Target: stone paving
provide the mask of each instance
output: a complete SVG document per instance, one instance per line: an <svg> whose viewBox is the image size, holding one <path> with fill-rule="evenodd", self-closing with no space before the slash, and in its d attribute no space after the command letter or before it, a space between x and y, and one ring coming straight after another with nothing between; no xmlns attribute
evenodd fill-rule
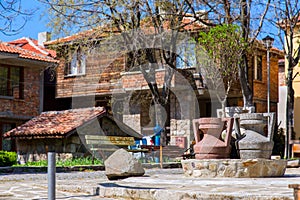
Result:
<svg viewBox="0 0 300 200"><path fill-rule="evenodd" d="M5 199L13 200L38 199L47 199L48 191L47 187L48 185L47 178L47 174L43 173L37 174L31 173L29 174L12 174L0 175L0 200ZM94 172L82 172L60 173L56 173L56 199L63 199L67 200L76 199L85 199L89 200L96 199L105 199L100 197L96 195L95 196L93 191L97 184L107 180L105 175L103 171L98 171Z"/></svg>
<svg viewBox="0 0 300 200"><path fill-rule="evenodd" d="M146 169L146 174L142 177L133 177L122 180L110 181L105 176L104 171L84 172L56 173L56 199L72 200L81 199L94 200L101 199L105 200L118 199L155 199L159 200L168 199L176 200L203 199L293 199L293 189L288 188L288 184L300 184L300 168L288 168L284 177L272 178L193 178L184 176L182 169ZM32 173L28 174L0 174L0 200L5 199L13 200L34 199L47 199L47 173L41 173L37 174Z"/></svg>

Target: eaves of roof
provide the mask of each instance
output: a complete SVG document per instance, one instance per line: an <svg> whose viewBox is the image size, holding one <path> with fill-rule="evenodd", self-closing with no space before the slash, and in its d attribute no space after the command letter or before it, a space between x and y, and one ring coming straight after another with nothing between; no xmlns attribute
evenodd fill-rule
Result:
<svg viewBox="0 0 300 200"><path fill-rule="evenodd" d="M27 59L39 61L54 63L58 63L59 61L50 56L44 55L43 54L28 50L8 43L1 42L0 45L0 53L5 53L14 54L14 57L22 58Z"/></svg>

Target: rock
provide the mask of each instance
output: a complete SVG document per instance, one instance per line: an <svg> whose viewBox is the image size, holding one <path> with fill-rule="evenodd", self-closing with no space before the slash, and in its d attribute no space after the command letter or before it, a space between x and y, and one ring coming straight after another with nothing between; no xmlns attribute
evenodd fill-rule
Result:
<svg viewBox="0 0 300 200"><path fill-rule="evenodd" d="M133 176L143 176L145 172L145 171L142 166L130 153L123 149L118 149L120 150L115 151L111 156L107 158L104 163L105 167L105 173L106 175L109 180L113 180L125 178Z"/></svg>

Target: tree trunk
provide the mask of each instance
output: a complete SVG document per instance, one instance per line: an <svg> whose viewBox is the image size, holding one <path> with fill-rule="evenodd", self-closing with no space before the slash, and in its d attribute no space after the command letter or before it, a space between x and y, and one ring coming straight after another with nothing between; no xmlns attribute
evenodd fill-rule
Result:
<svg viewBox="0 0 300 200"><path fill-rule="evenodd" d="M292 62L289 62L289 65L287 77L287 92L286 111L286 126L285 145L286 143L285 152L285 156L288 160L290 157L290 140L293 133L293 129L294 123L293 125L294 111L294 98L293 79L293 69Z"/></svg>
<svg viewBox="0 0 300 200"><path fill-rule="evenodd" d="M167 136L168 132L166 129L167 126L170 126L170 108L169 110L170 102L170 98L169 100L170 92L170 87L172 78L174 73L174 69L170 68L171 67L165 69L165 75L163 88L160 90L158 87L156 80L156 75L155 77L156 72L155 69L151 63L149 63L149 72L146 72L141 66L140 68L143 75L148 84L149 87L152 95L152 100L154 105L155 111L155 125L159 125L162 129L161 136L161 141L163 145L166 145L169 141L168 134Z"/></svg>
<svg viewBox="0 0 300 200"><path fill-rule="evenodd" d="M242 54L242 62L240 65L239 75L241 88L243 97L243 106L245 110L248 107L253 106L253 94L252 90L250 86L248 74L248 64L247 53L245 49ZM241 7L240 14L241 12L242 35L246 42L249 38L250 26L250 13L249 2L246 1L248 0L242 0L241 3Z"/></svg>
<svg viewBox="0 0 300 200"><path fill-rule="evenodd" d="M248 106L249 107L253 106L253 93L249 83L248 72L248 64L247 57L244 52L243 59L243 61L241 65L240 63L239 72L240 84L242 92L243 98L243 106L245 110Z"/></svg>
<svg viewBox="0 0 300 200"><path fill-rule="evenodd" d="M221 104L222 106L222 111L221 118L222 118L226 117L225 108L226 104L225 106L226 102L226 99L224 99Z"/></svg>

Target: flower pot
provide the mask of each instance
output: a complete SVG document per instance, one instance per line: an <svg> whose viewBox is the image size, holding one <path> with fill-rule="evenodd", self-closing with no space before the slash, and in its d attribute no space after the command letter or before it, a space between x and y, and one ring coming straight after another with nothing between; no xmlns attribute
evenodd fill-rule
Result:
<svg viewBox="0 0 300 200"><path fill-rule="evenodd" d="M211 159L220 158L229 158L230 156L231 145L230 144L232 127L233 123L233 118L202 118L193 120L194 135L196 143L194 146L195 159L202 159L213 158ZM221 139L221 135L224 130L226 131L225 139L223 140Z"/></svg>
<svg viewBox="0 0 300 200"><path fill-rule="evenodd" d="M241 159L250 159L261 158L270 159L272 151L274 144L273 139L273 135L275 120L275 113L248 113L246 114L240 114L240 126L245 129L244 137L239 140L237 140L236 145L238 151ZM267 131L265 131L266 125L267 127Z"/></svg>

